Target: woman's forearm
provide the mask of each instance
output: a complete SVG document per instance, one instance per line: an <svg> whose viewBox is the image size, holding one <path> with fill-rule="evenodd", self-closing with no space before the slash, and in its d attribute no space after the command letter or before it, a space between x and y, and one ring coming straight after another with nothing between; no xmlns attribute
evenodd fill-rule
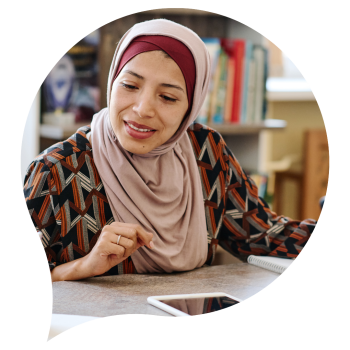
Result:
<svg viewBox="0 0 350 350"><path fill-rule="evenodd" d="M90 277L92 277L91 272L84 268L84 258L81 258L58 266L51 270L51 276L52 282L60 281L73 280L78 280Z"/></svg>

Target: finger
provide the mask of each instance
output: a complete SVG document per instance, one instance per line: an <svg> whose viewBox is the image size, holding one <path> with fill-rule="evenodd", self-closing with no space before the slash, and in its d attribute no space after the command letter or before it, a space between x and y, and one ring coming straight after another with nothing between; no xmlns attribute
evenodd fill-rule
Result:
<svg viewBox="0 0 350 350"><path fill-rule="evenodd" d="M131 229L123 227L113 227L113 231L109 231L108 233L108 237L107 239L116 244L119 244L125 247L127 251L126 253L130 255L131 254L131 250L136 246L138 242L137 233L135 229Z"/></svg>
<svg viewBox="0 0 350 350"><path fill-rule="evenodd" d="M145 245L149 248L153 249L154 245L152 241L153 235L153 234L144 230L141 226L141 225L125 223L116 222L112 222L111 226L116 227L122 227L134 229L136 230L138 239L141 246Z"/></svg>
<svg viewBox="0 0 350 350"><path fill-rule="evenodd" d="M142 232L137 231L137 243L138 247L142 246L146 246L149 248L153 249L154 245L153 240L152 242L153 236L153 234L145 231L140 231Z"/></svg>
<svg viewBox="0 0 350 350"><path fill-rule="evenodd" d="M119 258L121 258L123 257L125 252L125 248L124 247L111 242L106 242L104 246L102 248L101 246L101 251L100 256L104 256L115 255Z"/></svg>
<svg viewBox="0 0 350 350"><path fill-rule="evenodd" d="M111 229L112 228L106 228L105 232L104 230L103 240L107 242L110 242L114 244L122 246L125 249L123 257L127 257L131 255L135 249L138 244L136 230L132 229L134 232L133 234L125 233L125 230L129 230L127 228L119 227ZM125 236L129 236L130 238L125 237Z"/></svg>
<svg viewBox="0 0 350 350"><path fill-rule="evenodd" d="M118 237L120 236L130 240L132 241L135 246L137 243L137 233L135 229L126 227L116 227L118 226L111 227L109 226L104 228L104 239L105 239L114 243L117 244L119 243Z"/></svg>
<svg viewBox="0 0 350 350"><path fill-rule="evenodd" d="M132 253L136 247L138 243L130 239L123 237L121 237L118 244L119 245L123 247L124 247L125 251L124 253L124 257L126 257L132 254ZM116 236L117 238L120 236Z"/></svg>

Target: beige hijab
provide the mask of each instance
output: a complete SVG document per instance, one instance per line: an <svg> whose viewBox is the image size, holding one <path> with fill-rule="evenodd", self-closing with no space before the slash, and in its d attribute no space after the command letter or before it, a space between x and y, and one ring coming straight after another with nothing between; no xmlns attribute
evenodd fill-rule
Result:
<svg viewBox="0 0 350 350"><path fill-rule="evenodd" d="M131 255L132 260L138 273L170 272L191 270L204 264L207 257L207 232L202 191L198 168L189 137L185 131L198 115L208 89L210 60L208 52L202 40L191 30L174 22L161 19L136 24L121 39L116 49L109 73L107 92L107 101L109 105L113 77L123 53L133 38L143 35L160 35L172 37L184 43L192 53L196 67L196 80L191 113L183 122L178 130L167 142L148 153L143 155L131 154L123 148L117 139L110 123L108 108L104 109L95 115L92 122L91 136L94 160L105 189L110 206L115 220L121 222L139 224L147 231L153 233L154 250L143 246Z"/></svg>

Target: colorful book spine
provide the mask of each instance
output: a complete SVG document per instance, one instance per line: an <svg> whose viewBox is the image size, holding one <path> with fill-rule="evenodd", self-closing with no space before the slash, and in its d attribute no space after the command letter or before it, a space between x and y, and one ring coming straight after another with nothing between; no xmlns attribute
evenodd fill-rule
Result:
<svg viewBox="0 0 350 350"><path fill-rule="evenodd" d="M232 108L231 123L240 123L241 110L242 106L242 87L244 76L244 67L245 45L245 41L240 39L234 39L234 49L235 65L236 63L235 69L234 90L233 103Z"/></svg>
<svg viewBox="0 0 350 350"><path fill-rule="evenodd" d="M217 66L219 55L221 47L220 43L220 39L216 38L202 38L202 39L206 46L208 50L211 62L211 80L209 84L208 93L205 99L196 121L202 124L206 124L209 122L210 106L213 88L215 71Z"/></svg>
<svg viewBox="0 0 350 350"><path fill-rule="evenodd" d="M220 78L220 69L221 57L220 53L218 58L217 63L213 77L213 82L212 89L210 93L210 101L209 118L208 120L210 124L213 120L213 117L215 113L217 101L217 96L219 88ZM221 48L220 51L221 53Z"/></svg>
<svg viewBox="0 0 350 350"><path fill-rule="evenodd" d="M253 124L253 120L254 120L253 116L255 99L256 87L255 82L256 84L255 78L256 80L256 64L254 60L255 59L251 59L249 63L250 67L249 69L248 90L246 108L246 123L249 124Z"/></svg>
<svg viewBox="0 0 350 350"><path fill-rule="evenodd" d="M228 57L227 66L227 77L226 94L225 101L224 122L226 123L231 123L232 105L234 90L234 84L235 64L234 57L232 56Z"/></svg>
<svg viewBox="0 0 350 350"><path fill-rule="evenodd" d="M205 38L204 41L208 49L211 60L211 75L208 92L202 108L197 119L198 122L206 124L212 123L259 124L265 118L267 109L266 90L266 82L268 74L268 69L267 50L260 45L254 45L248 40L222 38L224 39L212 38Z"/></svg>
<svg viewBox="0 0 350 350"><path fill-rule="evenodd" d="M243 71L243 75L241 103L241 111L240 120L242 124L246 124L247 122L247 107L249 88L249 82L250 70L251 66L250 62L252 59L253 46L251 42L250 41L246 41L245 46L245 56L243 60L243 65L242 69Z"/></svg>
<svg viewBox="0 0 350 350"><path fill-rule="evenodd" d="M223 38L221 40L221 46L228 56L227 90L226 94L225 111L224 119L225 123L231 123L232 117L232 113L234 94L234 86L236 67L236 61L234 55L234 46L233 39Z"/></svg>
<svg viewBox="0 0 350 350"><path fill-rule="evenodd" d="M263 87L264 85L263 94L263 107L262 118L263 120L266 119L267 109L268 104L267 101L267 96L266 83L268 76L269 73L268 68L268 60L269 62L268 55L268 51L266 48L262 48L264 53L264 70Z"/></svg>
<svg viewBox="0 0 350 350"><path fill-rule="evenodd" d="M225 100L226 96L227 74L227 63L228 59L227 55L224 50L221 50L219 58L219 63L217 68L218 70L218 78L217 89L214 93L216 98L213 110L212 119L212 123L217 124L221 124L224 122L224 118Z"/></svg>
<svg viewBox="0 0 350 350"><path fill-rule="evenodd" d="M264 78L265 76L265 62L264 51L261 46L255 46L253 50L253 56L255 61L256 67L256 75L255 82L256 80L255 98L254 105L253 122L257 124L263 120L263 107L264 101L265 87L266 83Z"/></svg>

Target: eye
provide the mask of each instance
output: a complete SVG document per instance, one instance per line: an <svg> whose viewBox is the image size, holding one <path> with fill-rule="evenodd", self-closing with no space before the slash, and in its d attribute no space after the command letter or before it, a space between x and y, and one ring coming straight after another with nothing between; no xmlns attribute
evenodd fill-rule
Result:
<svg viewBox="0 0 350 350"><path fill-rule="evenodd" d="M162 98L167 101L172 102L176 102L177 100L178 99L174 99L164 95L161 95Z"/></svg>
<svg viewBox="0 0 350 350"><path fill-rule="evenodd" d="M121 86L125 88L130 90L134 90L138 88L135 86L123 83L121 83Z"/></svg>

